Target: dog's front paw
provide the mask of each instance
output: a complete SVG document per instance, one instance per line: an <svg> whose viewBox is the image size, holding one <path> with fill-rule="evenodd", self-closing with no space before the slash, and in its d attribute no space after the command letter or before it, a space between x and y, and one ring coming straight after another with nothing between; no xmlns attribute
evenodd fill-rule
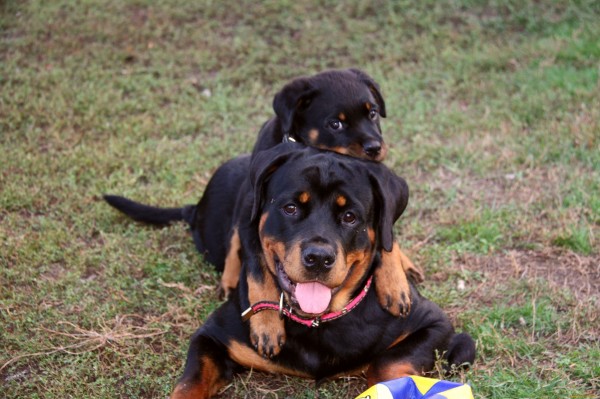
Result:
<svg viewBox="0 0 600 399"><path fill-rule="evenodd" d="M398 317L406 317L410 312L412 303L410 295L410 289L407 281L405 285L402 281L391 282L387 277L378 276L376 272L376 290L379 302L383 308L391 314Z"/></svg>
<svg viewBox="0 0 600 399"><path fill-rule="evenodd" d="M253 315L250 320L250 336L251 342L256 351L265 358L272 358L280 353L281 349L285 343L286 337L284 321L279 316L277 312L266 311Z"/></svg>
<svg viewBox="0 0 600 399"><path fill-rule="evenodd" d="M392 315L406 317L410 312L412 304L410 290L410 286L404 266L405 258L412 266L412 263L400 250L395 242L391 252L382 251L381 256L381 264L375 269L375 285L378 298L380 305Z"/></svg>

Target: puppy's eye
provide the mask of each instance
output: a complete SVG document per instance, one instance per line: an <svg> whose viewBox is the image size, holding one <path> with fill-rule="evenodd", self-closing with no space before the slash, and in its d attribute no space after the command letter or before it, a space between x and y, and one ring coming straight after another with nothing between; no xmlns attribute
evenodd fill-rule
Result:
<svg viewBox="0 0 600 399"><path fill-rule="evenodd" d="M377 111L373 109L369 111L369 118L372 120L376 120L379 115Z"/></svg>
<svg viewBox="0 0 600 399"><path fill-rule="evenodd" d="M355 214L353 212L349 212L349 210L347 213L346 211L342 217L343 224L344 223L350 225L354 224L355 223L357 219Z"/></svg>
<svg viewBox="0 0 600 399"><path fill-rule="evenodd" d="M297 206L294 204L288 204L283 207L283 212L287 215L292 216L296 214L297 212Z"/></svg>
<svg viewBox="0 0 600 399"><path fill-rule="evenodd" d="M343 125L341 121L337 120L332 120L328 122L328 126L332 129L338 131L336 130L341 130L343 127Z"/></svg>

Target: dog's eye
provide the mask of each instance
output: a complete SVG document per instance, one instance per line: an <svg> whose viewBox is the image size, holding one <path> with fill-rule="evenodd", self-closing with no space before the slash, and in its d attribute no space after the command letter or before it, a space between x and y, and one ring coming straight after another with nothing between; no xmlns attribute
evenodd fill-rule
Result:
<svg viewBox="0 0 600 399"><path fill-rule="evenodd" d="M372 120L376 120L378 116L379 115L377 111L373 109L371 109L369 113L369 118Z"/></svg>
<svg viewBox="0 0 600 399"><path fill-rule="evenodd" d="M288 204L283 207L283 210L286 215L292 216L296 214L297 212L297 206L294 204Z"/></svg>
<svg viewBox="0 0 600 399"><path fill-rule="evenodd" d="M356 215L352 212L348 212L345 212L342 218L343 223L348 224L354 224L356 221Z"/></svg>
<svg viewBox="0 0 600 399"><path fill-rule="evenodd" d="M332 120L328 122L329 127L334 130L341 130L343 127L343 125L341 121L337 120Z"/></svg>

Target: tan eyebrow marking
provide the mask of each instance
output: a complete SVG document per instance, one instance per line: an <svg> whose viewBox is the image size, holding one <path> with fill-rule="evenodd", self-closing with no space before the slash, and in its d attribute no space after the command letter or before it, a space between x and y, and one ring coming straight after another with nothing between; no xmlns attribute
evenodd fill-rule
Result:
<svg viewBox="0 0 600 399"><path fill-rule="evenodd" d="M299 201L304 204L308 202L310 199L310 194L307 192L302 192L299 196Z"/></svg>

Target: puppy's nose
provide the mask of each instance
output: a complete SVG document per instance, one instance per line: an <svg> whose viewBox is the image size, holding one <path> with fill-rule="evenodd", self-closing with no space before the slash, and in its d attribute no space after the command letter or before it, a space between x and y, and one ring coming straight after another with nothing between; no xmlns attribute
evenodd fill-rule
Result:
<svg viewBox="0 0 600 399"><path fill-rule="evenodd" d="M365 142L363 145L363 150L368 157L374 158L378 156L380 154L381 150L381 144L380 142L375 140L370 140L372 141Z"/></svg>
<svg viewBox="0 0 600 399"><path fill-rule="evenodd" d="M334 250L330 246L326 245L320 245L316 244L306 247L302 252L302 260L303 264L306 268L318 271L332 268L336 258Z"/></svg>

